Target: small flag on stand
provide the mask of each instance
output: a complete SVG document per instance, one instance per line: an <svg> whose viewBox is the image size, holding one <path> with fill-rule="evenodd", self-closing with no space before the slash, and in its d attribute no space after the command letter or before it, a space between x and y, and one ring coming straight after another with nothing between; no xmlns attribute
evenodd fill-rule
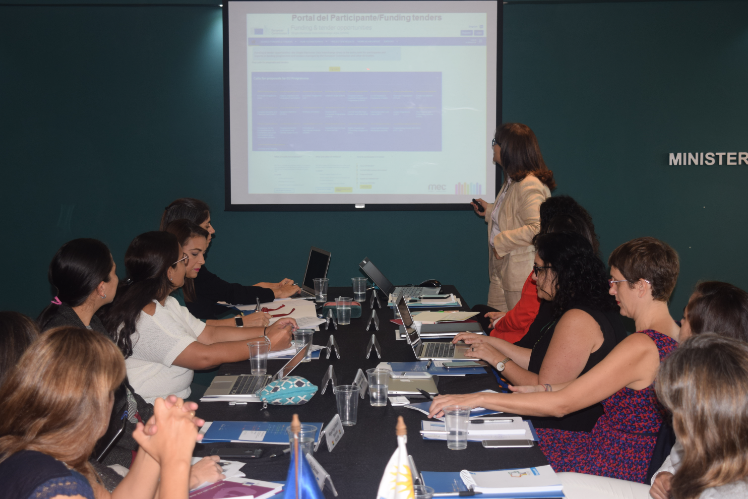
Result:
<svg viewBox="0 0 748 499"><path fill-rule="evenodd" d="M377 495L378 499L413 499L415 496L413 481L412 471L410 467L409 456L406 448L407 436L407 429L404 423L402 416L399 416L396 428L398 447L391 458L388 463L381 481Z"/></svg>
<svg viewBox="0 0 748 499"><path fill-rule="evenodd" d="M299 434L301 427L300 421L297 414L294 414L292 419L291 428L294 435L294 440L291 446L290 465L286 483L284 490L284 499L325 499L319 487L309 464L300 448Z"/></svg>

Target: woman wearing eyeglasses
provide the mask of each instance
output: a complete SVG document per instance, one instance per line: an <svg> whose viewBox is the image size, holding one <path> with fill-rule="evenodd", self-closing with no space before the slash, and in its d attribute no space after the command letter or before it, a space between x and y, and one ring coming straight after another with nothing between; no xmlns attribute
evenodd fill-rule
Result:
<svg viewBox="0 0 748 499"><path fill-rule="evenodd" d="M586 227L583 223L573 224L574 216L561 216L553 219L548 228L550 232L535 237L536 250L532 278L536 282L538 298L543 302L521 346L494 337L464 333L456 336L452 342L463 341L473 347L465 356L481 359L496 367L506 379L515 385L559 384L571 381L586 373L606 357L626 336L615 301L609 294L606 269L587 238L575 232ZM532 418L536 428L554 428L590 432L603 412L601 404L594 404L561 418Z"/></svg>
<svg viewBox="0 0 748 499"><path fill-rule="evenodd" d="M510 311L520 299L523 286L532 267L534 250L532 239L540 229L539 206L549 196L556 185L551 171L546 167L535 134L528 126L517 123L507 123L498 128L492 142L493 160L502 170L504 182L494 203L488 203L482 199L477 200L481 208L473 205L474 212L484 218L488 225L489 259L489 284L488 306L502 312Z"/></svg>
<svg viewBox="0 0 748 499"><path fill-rule="evenodd" d="M249 355L246 340L267 335L273 351L289 347L291 334L297 323L291 318L282 318L270 327L233 327L208 325L193 316L169 294L183 285L189 259L173 234L165 232L149 232L134 238L125 255L125 263L128 279L121 284L114 302L105 317L105 326L110 331L116 331L115 340L125 356L128 377L135 391L151 404L156 398L174 394L181 398L189 396L194 370L202 370L225 363L246 360Z"/></svg>
<svg viewBox="0 0 748 499"><path fill-rule="evenodd" d="M590 371L570 383L515 387L513 394L482 393L440 396L435 399L430 408L430 416L440 416L445 406L454 404L481 407L529 416L545 416L560 417L601 402L605 410L590 433L555 429L538 429L539 445L556 472L570 471L643 482L662 419L662 415L652 394L652 386L662 360L676 348L680 329L669 313L667 302L676 284L679 268L678 254L668 245L653 238L646 237L633 240L618 247L610 256L610 293L619 305L621 314L634 320L637 333L629 335Z"/></svg>
<svg viewBox="0 0 748 499"><path fill-rule="evenodd" d="M264 303L271 302L276 298L290 297L299 291L299 287L290 279L284 279L277 283L261 282L251 286L246 286L236 283L230 283L210 272L204 264L201 271L195 276L192 287L194 292L189 296L185 295L185 305L193 315L203 320L218 319L226 314L227 308L217 302L226 302L232 304L255 304L257 299ZM208 205L201 200L190 198L182 198L174 201L165 208L161 218L159 230L166 231L168 225L176 220L185 219L197 224L208 232L206 251L216 233L211 221L211 215ZM261 315L252 314L245 322L258 321Z"/></svg>

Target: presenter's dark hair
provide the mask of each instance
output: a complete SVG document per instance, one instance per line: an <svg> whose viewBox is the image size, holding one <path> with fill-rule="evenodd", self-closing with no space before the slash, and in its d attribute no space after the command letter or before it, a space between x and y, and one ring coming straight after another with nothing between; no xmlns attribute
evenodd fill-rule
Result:
<svg viewBox="0 0 748 499"><path fill-rule="evenodd" d="M500 156L502 169L513 181L518 182L523 180L529 173L536 177L552 191L556 186L552 171L548 169L543 159L537 139L533 131L526 125L518 123L506 123L497 128L494 139L501 149Z"/></svg>
<svg viewBox="0 0 748 499"><path fill-rule="evenodd" d="M125 264L127 279L120 282L115 299L104 315L103 322L125 357L132 355L132 337L141 310L153 300L160 301L167 297L175 288L168 279L167 270L181 257L179 243L175 235L161 231L154 231L139 235L130 244L125 254Z"/></svg>
<svg viewBox="0 0 748 499"><path fill-rule="evenodd" d="M656 393L662 405L672 413L673 425L678 441L683 447L683 457L671 483L671 496L681 499L697 499L704 490L743 480L748 476L748 454L745 449L745 443L748 439L748 344L739 340L710 333L694 335L686 340L663 361L655 382Z"/></svg>
<svg viewBox="0 0 748 499"><path fill-rule="evenodd" d="M203 201L192 198L181 198L174 201L166 207L162 215L159 230L165 231L167 226L173 221L181 219L185 219L199 225L206 221L210 216L210 210L208 205Z"/></svg>
<svg viewBox="0 0 748 499"><path fill-rule="evenodd" d="M39 329L36 322L22 314L12 311L4 311L0 313L0 387L2 387L4 380L8 374L16 365L20 358L27 349L39 336Z"/></svg>
<svg viewBox="0 0 748 499"><path fill-rule="evenodd" d="M194 237L203 237L207 240L209 236L209 232L198 225L198 224L186 219L180 219L171 222L166 226L166 231L175 235L180 245L185 246L189 240ZM185 282L183 288L185 302L193 302L196 298L196 293L194 283L194 279L185 277Z"/></svg>
<svg viewBox="0 0 748 499"><path fill-rule="evenodd" d="M697 284L686 308L688 319L692 334L700 334L710 332L716 333L722 336L731 337L748 342L748 293L741 289L729 283L713 281L706 281Z"/></svg>
<svg viewBox="0 0 748 499"><path fill-rule="evenodd" d="M608 261L609 266L617 268L628 282L631 289L641 279L647 280L651 285L653 299L659 301L667 301L671 295L676 284L679 272L679 258L677 252L667 244L652 237L640 237L627 242L616 248L611 254Z"/></svg>
<svg viewBox="0 0 748 499"><path fill-rule="evenodd" d="M616 306L614 298L609 295L608 275L604 264L593 250L592 246L587 238L577 233L562 232L542 234L535 238L535 245L538 255L553 274L555 279L556 290L553 300L554 317L560 318L563 313L572 308L583 306L601 310L613 310Z"/></svg>
<svg viewBox="0 0 748 499"><path fill-rule="evenodd" d="M3 403L3 416L0 420L0 462L15 453L24 450L38 451L51 456L84 475L92 485L96 480L96 474L88 461L97 440L105 431L109 422L109 396L125 379L126 369L122 355L111 341L99 333L82 328L58 327L43 334L21 357L16 368L11 372L0 389L0 399Z"/></svg>
<svg viewBox="0 0 748 499"><path fill-rule="evenodd" d="M104 243L95 239L83 238L73 240L66 243L56 252L49 266L48 273L48 279L52 287L52 291L62 304L71 307L82 305L101 282L109 282L109 276L114 264L110 251ZM42 331L55 314L59 306L51 302L42 312L37 320Z"/></svg>
<svg viewBox="0 0 748 499"><path fill-rule="evenodd" d="M565 195L548 197L540 206L539 210L540 218L540 234L551 232L575 232L587 237L593 247L594 253L599 254L599 239L596 233L592 218L588 211L578 203L572 197Z"/></svg>

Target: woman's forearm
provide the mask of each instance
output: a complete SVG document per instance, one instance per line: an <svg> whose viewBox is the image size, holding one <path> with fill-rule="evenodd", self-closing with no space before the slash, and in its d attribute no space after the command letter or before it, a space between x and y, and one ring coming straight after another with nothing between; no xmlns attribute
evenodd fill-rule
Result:
<svg viewBox="0 0 748 499"><path fill-rule="evenodd" d="M500 338L489 336L485 338L488 343L502 354L512 359L515 364L524 370L529 366L529 362L532 351L531 349L520 347ZM522 383L525 384L532 384L530 383Z"/></svg>
<svg viewBox="0 0 748 499"><path fill-rule="evenodd" d="M201 334L198 338L198 342L208 345L221 342L225 342L240 341L263 336L265 331L265 327L247 327L225 326L217 326L207 325Z"/></svg>
<svg viewBox="0 0 748 499"><path fill-rule="evenodd" d="M137 453L129 472L112 493L112 499L153 498L159 481L160 465L141 448Z"/></svg>

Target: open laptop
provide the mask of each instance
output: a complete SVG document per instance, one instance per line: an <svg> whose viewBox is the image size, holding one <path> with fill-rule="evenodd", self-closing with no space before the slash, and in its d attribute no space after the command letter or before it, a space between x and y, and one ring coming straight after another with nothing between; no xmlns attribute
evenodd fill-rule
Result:
<svg viewBox="0 0 748 499"><path fill-rule="evenodd" d="M360 269L383 291L388 298L391 294L396 297L401 296L417 298L423 295L434 295L438 294L441 288L437 287L404 286L396 287L385 277L371 261L366 257L359 265Z"/></svg>
<svg viewBox="0 0 748 499"><path fill-rule="evenodd" d="M298 352L277 372L273 376L267 375L249 375L219 376L215 377L203 396L200 402L223 401L260 402L259 393L271 382L287 377L303 360L311 344L308 343Z"/></svg>
<svg viewBox="0 0 748 499"><path fill-rule="evenodd" d="M310 253L303 280L299 289L301 290L291 297L301 297L306 298L315 296L314 284L313 280L316 278L326 278L332 253L315 247L311 247Z"/></svg>
<svg viewBox="0 0 748 499"><path fill-rule="evenodd" d="M401 295L396 304L400 314L407 334L406 338L408 342L412 347L415 355L418 360L443 360L466 359L465 353L471 347L463 344L454 344L450 342L423 342L418 331L413 322L413 320L404 298Z"/></svg>

